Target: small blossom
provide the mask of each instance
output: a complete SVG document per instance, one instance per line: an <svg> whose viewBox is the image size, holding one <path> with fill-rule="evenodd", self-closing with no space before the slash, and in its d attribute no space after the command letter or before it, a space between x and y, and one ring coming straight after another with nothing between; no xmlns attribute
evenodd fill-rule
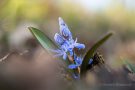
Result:
<svg viewBox="0 0 135 90"><path fill-rule="evenodd" d="M70 69L75 69L79 67L82 63L82 58L77 56L76 56L74 57L75 63L76 64L71 64L67 67Z"/></svg>
<svg viewBox="0 0 135 90"><path fill-rule="evenodd" d="M88 64L92 64L93 60L94 59L90 59Z"/></svg>
<svg viewBox="0 0 135 90"><path fill-rule="evenodd" d="M67 56L67 54L65 53L63 53L63 59L66 60Z"/></svg>
<svg viewBox="0 0 135 90"><path fill-rule="evenodd" d="M75 57L75 62L79 67L82 63L82 58L81 57L77 57L76 59Z"/></svg>
<svg viewBox="0 0 135 90"><path fill-rule="evenodd" d="M56 50L49 50L57 54L54 56L57 57L62 56L65 61L67 57L67 56L66 52L63 50L60 49Z"/></svg>
<svg viewBox="0 0 135 90"><path fill-rule="evenodd" d="M54 37L54 39L56 43L57 45L58 43L59 49L54 51L56 52L56 55L54 56L62 56L65 61L68 55L73 56L74 54L74 48L77 48L78 50L86 48L85 47L85 45L83 44L77 43L77 39L74 41L72 37L72 33L70 31L68 27L64 21L60 16L59 18L59 22L60 30L60 34L56 33ZM78 66L76 67L80 66L80 64L75 64ZM72 66L73 68L73 65Z"/></svg>
<svg viewBox="0 0 135 90"><path fill-rule="evenodd" d="M60 33L65 39L70 40L72 39L72 35L69 29L68 28L68 27L64 21L60 16L59 19L59 23L60 29Z"/></svg>
<svg viewBox="0 0 135 90"><path fill-rule="evenodd" d="M76 39L73 45L74 45L74 47L78 48L80 51L80 49L84 49L85 47L85 45L83 44L77 43L77 37Z"/></svg>
<svg viewBox="0 0 135 90"><path fill-rule="evenodd" d="M54 37L54 39L57 44L61 46L65 41L63 37L57 33L56 33Z"/></svg>
<svg viewBox="0 0 135 90"><path fill-rule="evenodd" d="M62 56L64 60L66 60L69 54L72 58L73 56L73 60L75 62L71 64L67 67L70 69L75 69L80 67L82 63L82 59L83 60L81 56L76 55L75 50L76 49L80 50L85 48L85 45L77 42L77 37L75 41L72 37L72 34L69 29L65 22L64 21L60 16L59 19L59 24L60 30L60 34L58 33L55 34L54 39L56 43L59 47L59 49L55 50L51 50L51 51L56 53L55 57L56 56ZM73 78L76 79L80 79L80 74L78 73L73 73ZM89 62L91 65L92 61L92 60L90 60Z"/></svg>
<svg viewBox="0 0 135 90"><path fill-rule="evenodd" d="M70 69L75 69L79 66L75 64L71 64L67 67Z"/></svg>
<svg viewBox="0 0 135 90"><path fill-rule="evenodd" d="M77 80L81 79L80 78L80 75L78 74L73 74L73 78Z"/></svg>

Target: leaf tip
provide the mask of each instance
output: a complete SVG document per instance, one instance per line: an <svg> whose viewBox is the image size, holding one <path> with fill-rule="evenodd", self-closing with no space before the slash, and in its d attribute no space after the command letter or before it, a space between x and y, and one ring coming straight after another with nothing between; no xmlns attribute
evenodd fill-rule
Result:
<svg viewBox="0 0 135 90"><path fill-rule="evenodd" d="M107 33L111 36L116 33L114 31L110 31Z"/></svg>
<svg viewBox="0 0 135 90"><path fill-rule="evenodd" d="M32 27L29 27L28 28L30 31L35 28Z"/></svg>

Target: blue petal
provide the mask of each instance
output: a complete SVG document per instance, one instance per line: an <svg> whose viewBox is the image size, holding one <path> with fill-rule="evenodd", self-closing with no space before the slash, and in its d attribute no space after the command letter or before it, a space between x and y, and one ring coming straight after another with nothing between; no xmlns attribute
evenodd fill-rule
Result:
<svg viewBox="0 0 135 90"><path fill-rule="evenodd" d="M84 44L76 43L75 42L74 46L79 49L84 49L85 47L85 45Z"/></svg>
<svg viewBox="0 0 135 90"><path fill-rule="evenodd" d="M67 67L70 69L74 69L78 67L78 66L74 64L71 64Z"/></svg>
<svg viewBox="0 0 135 90"><path fill-rule="evenodd" d="M66 26L65 22L64 21L60 16L58 20L59 20L59 26Z"/></svg>
<svg viewBox="0 0 135 90"><path fill-rule="evenodd" d="M60 28L61 34L61 35L65 36L63 37L71 38L72 35L68 28L64 27L62 27Z"/></svg>
<svg viewBox="0 0 135 90"><path fill-rule="evenodd" d="M63 59L66 60L67 56L67 54L65 52L63 55Z"/></svg>
<svg viewBox="0 0 135 90"><path fill-rule="evenodd" d="M70 56L73 56L73 48L68 48L68 53L69 51Z"/></svg>
<svg viewBox="0 0 135 90"><path fill-rule="evenodd" d="M76 59L75 57L75 61L78 66L80 66L82 63L82 58L81 57L77 57Z"/></svg>
<svg viewBox="0 0 135 90"><path fill-rule="evenodd" d="M58 49L55 50L51 49L49 50L55 53L61 53L62 50Z"/></svg>
<svg viewBox="0 0 135 90"><path fill-rule="evenodd" d="M58 54L54 55L54 57L64 56L63 57L63 59L66 60L67 56L66 52L60 49L56 50L51 49L49 50L53 52Z"/></svg>
<svg viewBox="0 0 135 90"><path fill-rule="evenodd" d="M73 56L73 51L68 52L70 53L70 56Z"/></svg>
<svg viewBox="0 0 135 90"><path fill-rule="evenodd" d="M64 21L60 16L59 19L60 32L63 37L69 40L72 39L72 35L69 29L68 28L68 27Z"/></svg>
<svg viewBox="0 0 135 90"><path fill-rule="evenodd" d="M79 74L75 75L77 74L73 74L73 78L79 80L80 79L80 75Z"/></svg>
<svg viewBox="0 0 135 90"><path fill-rule="evenodd" d="M62 45L65 41L63 37L57 33L56 33L54 37L55 42L59 45Z"/></svg>
<svg viewBox="0 0 135 90"><path fill-rule="evenodd" d="M54 55L54 57L59 57L63 55L64 54L61 53Z"/></svg>
<svg viewBox="0 0 135 90"><path fill-rule="evenodd" d="M68 50L69 46L66 40L63 44L63 46L62 44L60 48L64 50L66 53Z"/></svg>
<svg viewBox="0 0 135 90"><path fill-rule="evenodd" d="M93 60L94 59L90 59L88 64L92 64Z"/></svg>

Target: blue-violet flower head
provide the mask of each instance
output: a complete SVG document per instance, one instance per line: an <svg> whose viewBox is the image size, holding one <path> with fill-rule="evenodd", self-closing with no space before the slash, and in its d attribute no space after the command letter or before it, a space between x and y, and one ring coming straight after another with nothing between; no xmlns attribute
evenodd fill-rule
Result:
<svg viewBox="0 0 135 90"><path fill-rule="evenodd" d="M69 29L65 22L64 21L60 16L59 18L59 23L60 29L60 33L64 38L68 40L72 40L72 34Z"/></svg>

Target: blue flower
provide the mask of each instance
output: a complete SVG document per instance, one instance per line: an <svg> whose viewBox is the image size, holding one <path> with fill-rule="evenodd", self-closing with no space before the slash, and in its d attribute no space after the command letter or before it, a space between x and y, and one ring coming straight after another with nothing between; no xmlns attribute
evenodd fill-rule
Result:
<svg viewBox="0 0 135 90"><path fill-rule="evenodd" d="M64 21L60 16L59 18L59 23L60 29L60 33L64 38L68 40L72 40L72 34L69 29L65 22Z"/></svg>
<svg viewBox="0 0 135 90"><path fill-rule="evenodd" d="M62 36L57 33L56 33L54 37L55 42L60 46L64 44L63 43L65 42L65 40Z"/></svg>
<svg viewBox="0 0 135 90"><path fill-rule="evenodd" d="M64 50L60 49L56 50L51 50L52 52L57 53L54 57L57 57L62 56L65 61L67 57L67 56L66 52Z"/></svg>
<svg viewBox="0 0 135 90"><path fill-rule="evenodd" d="M69 47L70 51L72 46L72 49L75 47L79 49L84 49L85 47L85 45L83 44L77 43L77 39L74 41L72 37L72 34L68 28L68 27L64 21L60 16L59 18L59 22L60 30L60 34L66 39L68 44L70 48Z"/></svg>
<svg viewBox="0 0 135 90"><path fill-rule="evenodd" d="M79 67L82 63L82 58L78 56L78 57L75 58L75 62Z"/></svg>
<svg viewBox="0 0 135 90"><path fill-rule="evenodd" d="M88 64L92 64L93 60L92 58L90 59Z"/></svg>
<svg viewBox="0 0 135 90"><path fill-rule="evenodd" d="M74 64L71 64L67 67L70 69L74 69L78 68L78 65Z"/></svg>
<svg viewBox="0 0 135 90"><path fill-rule="evenodd" d="M74 47L80 50L80 49L84 49L85 47L85 45L83 44L77 43L77 37L74 43L73 42Z"/></svg>
<svg viewBox="0 0 135 90"><path fill-rule="evenodd" d="M78 56L76 56L74 57L75 63L76 64L71 64L67 67L70 69L75 69L79 67L80 65L81 67L82 62L82 58Z"/></svg>
<svg viewBox="0 0 135 90"><path fill-rule="evenodd" d="M77 43L77 39L74 41L72 37L72 33L70 31L68 27L64 21L60 16L59 18L59 22L60 30L60 34L56 33L54 37L54 39L56 43L59 47L59 49L57 50L52 51L58 54L54 56L63 56L64 61L66 59L68 55L73 56L74 52L74 48L77 48L78 50L86 48L85 47L85 45L83 44Z"/></svg>
<svg viewBox="0 0 135 90"><path fill-rule="evenodd" d="M80 78L80 75L78 74L73 74L73 78L77 80L81 79Z"/></svg>

